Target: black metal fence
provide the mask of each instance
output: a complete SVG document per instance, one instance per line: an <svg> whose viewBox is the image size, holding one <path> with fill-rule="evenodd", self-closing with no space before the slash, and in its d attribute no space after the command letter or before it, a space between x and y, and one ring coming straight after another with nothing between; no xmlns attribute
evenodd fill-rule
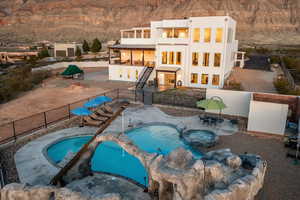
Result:
<svg viewBox="0 0 300 200"><path fill-rule="evenodd" d="M13 141L16 141L18 137L28 135L36 131L47 127L63 120L72 118L71 110L78 107L82 107L85 102L98 96L104 95L110 97L114 100L119 99L125 99L129 101L137 102L141 102L145 104L157 104L179 106L192 108L196 107L196 102L200 100L205 98L205 96L202 97L191 95L166 94L162 92L157 93L149 92L141 90L116 89L109 91L103 93L68 104L43 112L35 114L31 116L13 121L5 124L0 125L0 144L2 144Z"/></svg>
<svg viewBox="0 0 300 200"><path fill-rule="evenodd" d="M75 108L80 107L87 101L98 96L104 95L109 97L114 100L119 98L119 89L109 91L87 98L62 106L43 112L35 114L31 116L13 121L5 124L0 125L0 144L6 143L11 141L15 141L18 137L30 134L36 131L47 127L63 120L72 118L71 110Z"/></svg>

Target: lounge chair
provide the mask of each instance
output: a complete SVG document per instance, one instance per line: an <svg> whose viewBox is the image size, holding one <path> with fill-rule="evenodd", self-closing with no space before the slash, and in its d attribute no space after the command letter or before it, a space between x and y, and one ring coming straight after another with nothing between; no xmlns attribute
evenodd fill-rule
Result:
<svg viewBox="0 0 300 200"><path fill-rule="evenodd" d="M84 117L83 120L84 124L87 125L93 126L97 126L97 127L103 124L104 122L105 121L100 121L94 120L89 117Z"/></svg>
<svg viewBox="0 0 300 200"><path fill-rule="evenodd" d="M101 109L97 109L95 112L97 115L105 117L109 117L109 118L113 116L114 115L110 113L106 113Z"/></svg>
<svg viewBox="0 0 300 200"><path fill-rule="evenodd" d="M101 121L107 120L107 117L99 116L98 117L97 113L93 113L89 116L92 120Z"/></svg>
<svg viewBox="0 0 300 200"><path fill-rule="evenodd" d="M113 109L108 105L107 104L102 106L101 107L101 108L104 112L112 114L114 113Z"/></svg>

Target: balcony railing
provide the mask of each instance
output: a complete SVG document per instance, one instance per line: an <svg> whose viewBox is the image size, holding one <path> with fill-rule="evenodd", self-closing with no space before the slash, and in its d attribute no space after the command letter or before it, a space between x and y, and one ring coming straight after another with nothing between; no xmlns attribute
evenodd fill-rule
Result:
<svg viewBox="0 0 300 200"><path fill-rule="evenodd" d="M111 59L110 62L111 65L119 65L134 66L140 66L151 67L155 67L155 61L144 61L144 64L143 61L137 60L138 61L133 61L131 62L130 60L122 61L119 59Z"/></svg>

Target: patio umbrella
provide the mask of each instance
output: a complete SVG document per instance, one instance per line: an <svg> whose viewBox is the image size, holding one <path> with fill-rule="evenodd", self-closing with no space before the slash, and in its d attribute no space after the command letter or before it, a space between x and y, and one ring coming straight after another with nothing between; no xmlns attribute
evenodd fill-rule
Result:
<svg viewBox="0 0 300 200"><path fill-rule="evenodd" d="M202 100L197 102L197 107L204 108L202 109L209 110L219 110L219 115L221 115L222 110L226 108L226 106L223 101L220 97L214 96L216 97L212 97L209 99Z"/></svg>
<svg viewBox="0 0 300 200"><path fill-rule="evenodd" d="M100 101L95 101L97 100L93 99L89 101L87 101L84 105L84 107L89 108L97 107L98 106L102 104Z"/></svg>
<svg viewBox="0 0 300 200"><path fill-rule="evenodd" d="M92 112L86 108L84 107L78 107L78 108L71 110L71 113L78 116L81 116L81 128L83 125L83 116L87 116L92 114Z"/></svg>
<svg viewBox="0 0 300 200"><path fill-rule="evenodd" d="M103 103L110 102L112 101L112 98L105 96L99 96L97 97L93 100L98 101Z"/></svg>

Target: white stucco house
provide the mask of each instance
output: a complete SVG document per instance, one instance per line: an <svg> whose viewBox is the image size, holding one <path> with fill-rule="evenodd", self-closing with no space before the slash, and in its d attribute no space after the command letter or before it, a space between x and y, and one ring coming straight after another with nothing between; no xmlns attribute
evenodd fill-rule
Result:
<svg viewBox="0 0 300 200"><path fill-rule="evenodd" d="M228 16L214 16L210 17L192 17L185 19L152 21L150 27L136 28L125 30L121 30L121 37L120 44L114 45L110 47L109 72L109 80L115 80L132 81L136 82L152 80L156 81L158 85L173 86L179 86L209 88L222 88L225 80L229 75L232 69L235 65L238 51L238 42L235 38L236 32L236 21Z"/></svg>

